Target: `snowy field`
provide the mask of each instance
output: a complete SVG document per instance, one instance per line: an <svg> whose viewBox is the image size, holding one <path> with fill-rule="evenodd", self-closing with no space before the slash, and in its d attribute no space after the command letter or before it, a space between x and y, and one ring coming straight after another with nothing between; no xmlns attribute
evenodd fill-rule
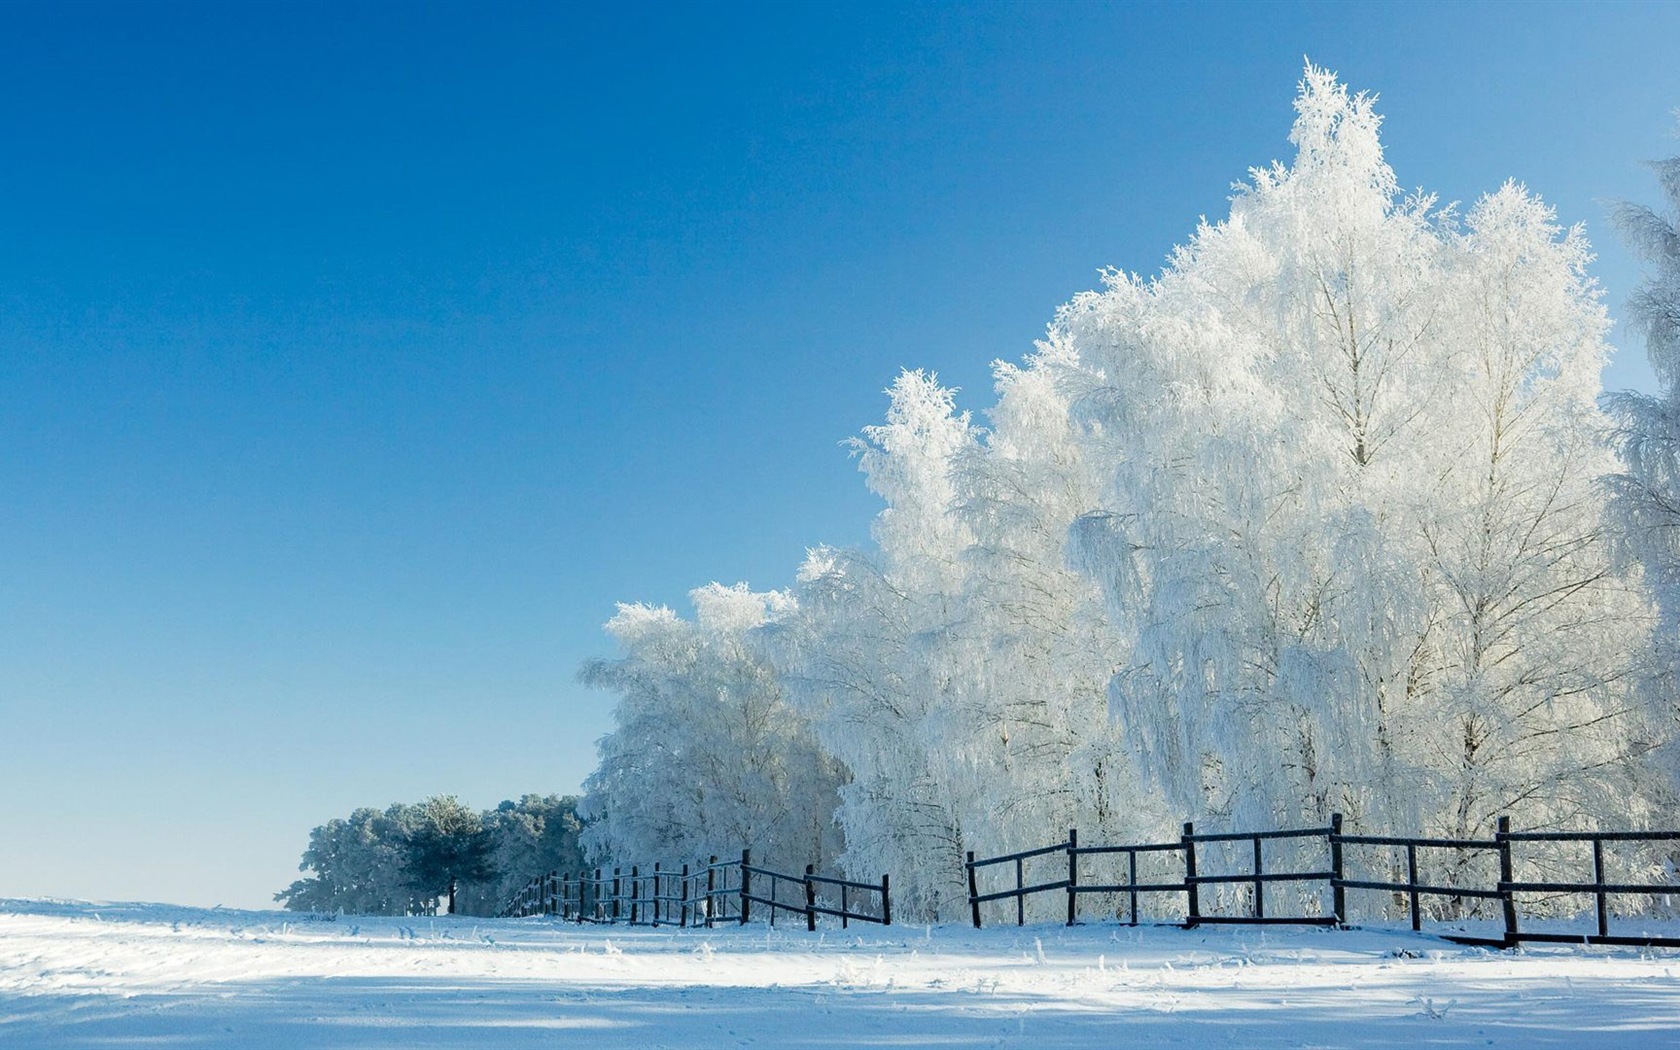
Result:
<svg viewBox="0 0 1680 1050"><path fill-rule="evenodd" d="M0 901L0 1048L56 1047L957 1047L1672 1047L1680 1044L1680 951L1531 948L1512 954L1465 948L1409 932L1088 927L866 929L808 934L798 929L583 929L536 920L358 919L307 922L287 913L198 910L156 905Z"/></svg>

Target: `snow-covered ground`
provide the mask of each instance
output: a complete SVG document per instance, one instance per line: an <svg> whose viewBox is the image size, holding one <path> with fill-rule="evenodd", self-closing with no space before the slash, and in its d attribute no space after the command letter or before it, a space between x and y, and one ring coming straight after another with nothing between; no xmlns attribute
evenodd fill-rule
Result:
<svg viewBox="0 0 1680 1050"><path fill-rule="evenodd" d="M540 920L360 919L309 922L285 913L198 910L156 905L0 901L0 1047L565 1047L1344 1047L1672 1047L1680 1044L1680 952L1543 947L1503 953L1461 947L1410 932L1089 926L986 929L904 927L833 930L579 928Z"/></svg>

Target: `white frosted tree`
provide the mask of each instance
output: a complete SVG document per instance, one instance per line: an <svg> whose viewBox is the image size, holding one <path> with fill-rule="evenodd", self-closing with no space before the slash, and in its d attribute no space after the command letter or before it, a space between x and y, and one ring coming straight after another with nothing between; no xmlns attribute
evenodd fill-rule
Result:
<svg viewBox="0 0 1680 1050"><path fill-rule="evenodd" d="M713 854L726 858L750 847L761 862L797 872L807 862L827 867L841 851L843 839L833 817L845 771L817 746L804 719L785 702L780 680L750 646L748 634L774 616L786 615L792 607L787 596L713 584L691 592L696 618L686 622L667 608L624 604L607 626L625 654L620 659L591 661L580 675L585 682L618 693L614 730L600 742L600 765L586 782L584 847L596 860L635 863L692 861Z"/></svg>
<svg viewBox="0 0 1680 1050"><path fill-rule="evenodd" d="M876 551L813 550L799 572L798 612L765 631L768 650L788 685L791 700L809 719L820 743L847 768L851 780L840 791L839 819L846 832L845 868L859 878L891 872L901 914L926 917L954 914L965 893L961 865L965 839L957 799L935 750L957 675L959 654L951 643L965 568L960 556L970 540L953 513L952 463L975 440L969 419L953 411L951 392L923 373L906 372L893 384L887 423L869 428L855 445L871 489L888 501L875 523Z"/></svg>
<svg viewBox="0 0 1680 1050"><path fill-rule="evenodd" d="M1100 590L1068 564L1069 527L1100 491L1100 477L1089 469L1076 427L1047 367L1033 367L996 366L999 401L983 431L954 409L953 393L925 374L907 371L894 383L886 425L869 428L858 446L869 486L887 502L876 522L874 551L814 550L800 575L799 613L767 629L769 646L797 705L810 714L819 740L846 763L854 779L842 792L848 868L859 876L891 870L906 914L951 920L964 908L964 853L986 856L1036 846L1070 825L1109 840L1162 834L1162 807L1143 789L1107 715L1106 687L1127 646L1108 621Z"/></svg>
<svg viewBox="0 0 1680 1050"><path fill-rule="evenodd" d="M1651 268L1629 303L1630 321L1642 337L1661 390L1655 395L1619 391L1608 400L1617 421L1619 443L1626 467L1612 482L1622 540L1642 566L1658 602L1661 618L1657 636L1658 674L1652 688L1655 694L1654 736L1670 735L1680 708L1680 674L1675 670L1680 663L1680 156L1653 163L1665 201L1661 209L1625 202L1614 210L1618 227Z"/></svg>
<svg viewBox="0 0 1680 1050"><path fill-rule="evenodd" d="M1425 197L1402 197L1381 152L1373 103L1310 67L1297 102L1296 163L1256 171L1223 223L1205 224L1153 282L1111 274L1106 291L1079 297L1061 313L1048 338L1070 399L1113 470L1105 502L1077 527L1077 555L1138 644L1111 687L1116 713L1141 755L1141 770L1184 809L1257 825L1323 817L1332 808L1377 825L1477 832L1510 806L1531 823L1562 824L1610 814L1625 822L1644 744L1631 682L1649 632L1648 611L1633 577L1610 558L1600 484L1614 466L1594 402L1606 320L1583 270L1588 257L1579 231L1558 231L1548 209L1514 185L1478 201L1462 227Z"/></svg>

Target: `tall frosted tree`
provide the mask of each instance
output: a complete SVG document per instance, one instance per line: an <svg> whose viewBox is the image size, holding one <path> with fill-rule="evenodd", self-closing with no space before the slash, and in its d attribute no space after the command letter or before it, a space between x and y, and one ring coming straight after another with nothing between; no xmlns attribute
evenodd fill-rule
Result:
<svg viewBox="0 0 1680 1050"><path fill-rule="evenodd" d="M870 427L855 445L870 488L889 503L875 521L876 551L813 550L800 571L798 611L766 630L773 659L788 685L794 703L809 719L820 743L846 767L850 780L840 791L839 819L847 834L846 869L860 878L893 873L902 914L937 915L962 899L963 821L955 790L937 753L958 684L960 649L952 644L969 536L954 514L953 462L974 440L968 417L954 413L950 393L925 374L906 372L895 382L886 424Z"/></svg>
<svg viewBox="0 0 1680 1050"><path fill-rule="evenodd" d="M1612 396L1609 403L1619 425L1618 437L1627 468L1612 483L1625 545L1642 565L1659 605L1662 619L1657 633L1660 675L1655 685L1663 709L1657 718L1671 732L1680 704L1675 698L1680 685L1680 549L1680 156L1653 164L1664 199L1661 209L1630 203L1617 206L1614 217L1624 236L1649 265L1647 277L1629 302L1629 320L1642 337L1661 389L1655 396L1625 391Z"/></svg>
<svg viewBox="0 0 1680 1050"><path fill-rule="evenodd" d="M1111 274L1106 290L1075 299L1051 327L1058 368L1089 434L1108 444L1112 478L1102 506L1077 527L1078 556L1138 645L1110 686L1115 708L1148 776L1181 808L1263 825L1345 811L1372 824L1472 833L1512 806L1533 822L1567 823L1625 811L1644 745L1633 685L1650 626L1637 581L1610 557L1601 482L1614 468L1595 400L1606 319L1583 269L1589 255L1579 231L1559 231L1549 210L1515 184L1480 199L1462 221L1426 197L1402 197L1382 154L1372 98L1351 95L1327 72L1309 68L1297 101L1296 163L1256 171L1223 223L1205 224L1153 282Z"/></svg>
<svg viewBox="0 0 1680 1050"><path fill-rule="evenodd" d="M965 899L964 853L988 855L1041 845L1046 834L1073 825L1109 837L1159 833L1160 807L1147 805L1130 762L1108 727L1105 690L1124 645L1107 620L1099 590L1066 563L1068 528L1097 490L1064 402L1045 369L997 365L998 402L984 430L954 408L954 393L923 373L906 372L891 387L887 423L868 429L857 447L869 486L888 503L876 520L874 551L815 550L801 572L798 615L769 629L770 643L795 703L809 713L820 739L846 763L854 778L842 792L848 866L858 875L891 870L907 913L948 920L961 914Z"/></svg>

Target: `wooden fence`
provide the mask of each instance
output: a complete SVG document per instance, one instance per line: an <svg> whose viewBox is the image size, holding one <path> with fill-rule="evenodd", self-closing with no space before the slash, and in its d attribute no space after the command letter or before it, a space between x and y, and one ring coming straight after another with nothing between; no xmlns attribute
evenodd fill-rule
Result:
<svg viewBox="0 0 1680 1050"><path fill-rule="evenodd" d="M1187 821L1177 842L1082 846L1074 829L1063 843L980 860L970 851L965 864L972 924L981 927L983 904L1012 900L1016 925L1026 923L1026 899L1043 894L1065 894L1067 924L1079 923L1082 896L1110 895L1120 901L1114 914L1138 925L1141 896L1182 895L1182 924L1189 929L1204 924L1299 924L1342 926L1349 920L1348 891L1380 892L1405 909L1414 930L1422 929L1422 898L1441 898L1454 917L1473 916L1477 902L1497 902L1504 931L1497 938L1450 932L1444 936L1457 942L1510 947L1526 941L1680 947L1680 938L1611 930L1612 898L1629 896L1671 907L1680 896L1674 849L1669 846L1661 881L1610 878L1605 844L1680 843L1680 832L1512 832L1509 817L1500 817L1493 839L1454 839L1346 834L1339 813L1324 827L1258 832L1200 833ZM1566 912L1569 900L1592 900L1596 931L1589 933L1536 929L1524 906L1544 901L1552 913ZM1088 878L1086 858L1123 858L1124 871L1105 881ZM1295 885L1294 908L1281 914L1267 902L1268 886ZM1140 879L1139 857L1177 860L1177 871ZM982 892L981 873L1008 864L1014 885ZM1268 869L1267 843L1284 843L1297 866ZM1455 882L1431 881L1428 873L1443 869L1436 861L1420 865L1420 850L1426 858L1449 854ZM1066 862L1047 878L1029 879L1028 867L1057 857ZM1583 857L1569 855L1568 846L1590 846L1591 878L1567 876L1586 866ZM1517 879L1518 861L1527 868L1558 873L1557 877ZM1497 877L1474 872L1478 856L1497 862ZM1242 870L1231 870L1234 846L1247 843ZM1386 872L1366 874L1386 858L1371 851L1388 851ZM1216 891L1229 888L1241 891L1236 897ZM1623 869L1638 867L1624 858Z"/></svg>
<svg viewBox="0 0 1680 1050"><path fill-rule="evenodd" d="M583 923L714 927L718 922L748 923L758 903L773 927L779 913L803 916L807 930L815 931L819 914L839 918L844 929L853 921L891 925L890 877L884 874L878 884L818 875L810 864L800 876L753 865L750 850L743 850L739 861L720 862L714 855L705 864L666 869L656 862L650 870L613 868L609 876L602 867L577 874L553 872L531 878L505 905L501 915L513 917L546 916Z"/></svg>

